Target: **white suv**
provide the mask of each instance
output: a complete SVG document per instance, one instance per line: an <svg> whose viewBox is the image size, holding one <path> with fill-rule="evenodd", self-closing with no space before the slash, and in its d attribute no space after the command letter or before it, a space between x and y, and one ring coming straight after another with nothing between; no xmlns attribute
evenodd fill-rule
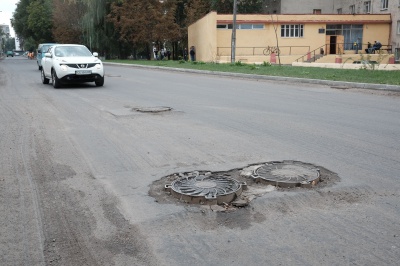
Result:
<svg viewBox="0 0 400 266"><path fill-rule="evenodd" d="M86 46L74 44L56 44L51 47L43 57L41 63L42 67L41 76L43 84L48 84L50 79L52 80L52 84L54 88L59 88L64 83L72 83L95 82L96 86L103 86L104 82L104 69L101 60L97 58L99 54L95 53L91 53Z"/></svg>

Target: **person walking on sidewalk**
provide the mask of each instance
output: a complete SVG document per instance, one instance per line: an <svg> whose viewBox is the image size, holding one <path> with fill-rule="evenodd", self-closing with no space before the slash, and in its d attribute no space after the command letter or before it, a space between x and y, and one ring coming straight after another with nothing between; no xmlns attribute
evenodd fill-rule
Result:
<svg viewBox="0 0 400 266"><path fill-rule="evenodd" d="M194 62L195 60L195 50L194 46L191 46L190 49L190 53L189 51L191 61Z"/></svg>

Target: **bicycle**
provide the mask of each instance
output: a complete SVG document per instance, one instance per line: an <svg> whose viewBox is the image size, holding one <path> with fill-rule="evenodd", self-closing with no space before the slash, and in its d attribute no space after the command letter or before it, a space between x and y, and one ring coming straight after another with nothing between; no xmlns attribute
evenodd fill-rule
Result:
<svg viewBox="0 0 400 266"><path fill-rule="evenodd" d="M280 54L280 51L278 47L268 46L265 50L264 48L263 54L265 55L269 55L273 53L278 54Z"/></svg>

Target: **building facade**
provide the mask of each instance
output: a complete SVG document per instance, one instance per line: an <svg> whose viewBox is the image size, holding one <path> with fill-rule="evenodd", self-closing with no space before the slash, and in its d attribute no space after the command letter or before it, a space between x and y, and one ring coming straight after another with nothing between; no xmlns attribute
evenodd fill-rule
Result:
<svg viewBox="0 0 400 266"><path fill-rule="evenodd" d="M279 46L279 53L285 64L291 63L303 55L311 53L317 53L326 55L333 54L354 54L364 52L367 42L374 39L379 39L383 43L387 43L390 39L391 18L390 14L343 14L339 15L335 14L278 14L274 15L260 14L258 15L237 15L236 46L236 54L243 62L262 62L266 60L264 55L277 54L275 50L265 51L267 47L275 48ZM212 12L188 27L189 46L195 46L197 60L204 61L227 61L231 52L231 41L233 17L229 15Z"/></svg>
<svg viewBox="0 0 400 266"><path fill-rule="evenodd" d="M264 0L265 8L263 13L270 14L276 13L277 14L390 14L391 16L392 22L390 34L390 39L387 44L392 46L393 53L395 53L398 62L400 59L400 0L304 0L300 1L296 0ZM371 42L377 40L374 37Z"/></svg>
<svg viewBox="0 0 400 266"><path fill-rule="evenodd" d="M4 44L6 39L8 39L10 35L10 29L9 25L2 24L1 26L0 24L1 33L2 33L0 37L0 57L4 52L5 46Z"/></svg>

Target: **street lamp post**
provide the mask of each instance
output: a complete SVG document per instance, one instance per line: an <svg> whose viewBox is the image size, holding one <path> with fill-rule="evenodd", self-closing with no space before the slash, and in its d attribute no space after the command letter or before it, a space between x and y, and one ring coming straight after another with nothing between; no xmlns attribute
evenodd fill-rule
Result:
<svg viewBox="0 0 400 266"><path fill-rule="evenodd" d="M237 0L234 0L233 11L233 21L232 30L231 47L231 63L235 63L235 59L236 41L236 22L237 4Z"/></svg>

